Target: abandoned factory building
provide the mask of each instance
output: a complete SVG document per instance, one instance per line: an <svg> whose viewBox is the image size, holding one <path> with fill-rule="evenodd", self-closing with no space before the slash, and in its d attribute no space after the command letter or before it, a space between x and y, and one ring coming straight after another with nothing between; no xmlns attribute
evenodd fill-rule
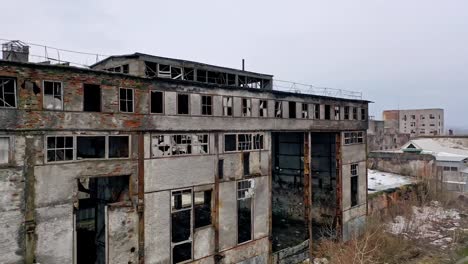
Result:
<svg viewBox="0 0 468 264"><path fill-rule="evenodd" d="M364 222L367 211L366 138L368 102L361 99L339 98L274 90L273 76L193 62L135 53L131 55L112 56L88 68L14 61L0 60L0 263L113 263L294 263L287 257L308 256L314 242L324 237L347 240Z"/></svg>

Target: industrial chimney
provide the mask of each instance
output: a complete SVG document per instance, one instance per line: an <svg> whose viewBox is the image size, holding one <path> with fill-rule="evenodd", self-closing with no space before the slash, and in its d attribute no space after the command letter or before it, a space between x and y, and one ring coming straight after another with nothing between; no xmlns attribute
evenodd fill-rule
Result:
<svg viewBox="0 0 468 264"><path fill-rule="evenodd" d="M3 60L11 61L24 62L28 62L29 60L29 46L26 45L22 42L18 40L15 40L2 44L2 55Z"/></svg>

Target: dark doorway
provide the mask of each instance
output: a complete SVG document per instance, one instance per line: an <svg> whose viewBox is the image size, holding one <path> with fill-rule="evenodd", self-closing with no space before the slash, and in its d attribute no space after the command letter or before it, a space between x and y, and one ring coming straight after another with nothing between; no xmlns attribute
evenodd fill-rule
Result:
<svg viewBox="0 0 468 264"><path fill-rule="evenodd" d="M88 84L84 84L83 99L83 111L88 112L101 112L101 89L99 85Z"/></svg>
<svg viewBox="0 0 468 264"><path fill-rule="evenodd" d="M129 194L129 176L116 176L112 177L86 178L78 180L78 208L75 208L76 230L77 264L105 264L106 258L106 206L113 203L119 202L130 201Z"/></svg>

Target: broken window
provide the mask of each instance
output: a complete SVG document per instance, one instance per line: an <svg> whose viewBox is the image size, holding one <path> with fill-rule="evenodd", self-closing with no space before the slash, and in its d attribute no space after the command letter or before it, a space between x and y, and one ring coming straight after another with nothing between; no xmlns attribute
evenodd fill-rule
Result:
<svg viewBox="0 0 468 264"><path fill-rule="evenodd" d="M353 107L352 111L353 115L353 120L358 120L357 109L357 107Z"/></svg>
<svg viewBox="0 0 468 264"><path fill-rule="evenodd" d="M226 85L226 73L220 72L213 72L209 71L208 74L208 82L210 83L222 85Z"/></svg>
<svg viewBox="0 0 468 264"><path fill-rule="evenodd" d="M182 69L183 68L172 66L171 67L171 78L174 79L181 79L183 78Z"/></svg>
<svg viewBox="0 0 468 264"><path fill-rule="evenodd" d="M346 120L350 120L350 111L349 113L350 108L349 106L345 106L344 109L344 119Z"/></svg>
<svg viewBox="0 0 468 264"><path fill-rule="evenodd" d="M99 85L88 84L84 84L83 101L84 106L83 107L83 111L88 112L100 112L101 110L101 89Z"/></svg>
<svg viewBox="0 0 468 264"><path fill-rule="evenodd" d="M212 190L205 190L207 191L195 192L194 195L194 207L195 219L194 228L197 228L205 226L211 225L211 206L212 194Z"/></svg>
<svg viewBox="0 0 468 264"><path fill-rule="evenodd" d="M246 98L242 98L242 116L246 117L250 117L251 115L251 99Z"/></svg>
<svg viewBox="0 0 468 264"><path fill-rule="evenodd" d="M248 150L252 149L252 134L238 134L238 143L237 141L238 150Z"/></svg>
<svg viewBox="0 0 468 264"><path fill-rule="evenodd" d="M334 106L334 119L336 120L340 120L340 107L338 106Z"/></svg>
<svg viewBox="0 0 468 264"><path fill-rule="evenodd" d="M363 143L363 132L345 132L344 135L345 140L344 144L346 145L353 144L359 144Z"/></svg>
<svg viewBox="0 0 468 264"><path fill-rule="evenodd" d="M122 64L122 72L126 74L130 73L129 72L129 65L128 64L124 64L123 66Z"/></svg>
<svg viewBox="0 0 468 264"><path fill-rule="evenodd" d="M202 82L206 83L207 81L207 71L203 70L197 70L197 80L198 82Z"/></svg>
<svg viewBox="0 0 468 264"><path fill-rule="evenodd" d="M325 118L326 120L330 120L331 118L331 106L329 105L325 105Z"/></svg>
<svg viewBox="0 0 468 264"><path fill-rule="evenodd" d="M314 104L314 118L316 119L320 119L320 104Z"/></svg>
<svg viewBox="0 0 468 264"><path fill-rule="evenodd" d="M152 137L152 153L153 157L160 157L176 155L206 154L209 154L209 139L208 134L178 134L176 135L157 135Z"/></svg>
<svg viewBox="0 0 468 264"><path fill-rule="evenodd" d="M365 108L361 108L361 120L367 120L366 108L365 110Z"/></svg>
<svg viewBox="0 0 468 264"><path fill-rule="evenodd" d="M162 64L158 64L158 69L157 76L161 78L171 78L171 66L169 65Z"/></svg>
<svg viewBox="0 0 468 264"><path fill-rule="evenodd" d="M189 113L189 94L177 94L177 114L182 115L188 115Z"/></svg>
<svg viewBox="0 0 468 264"><path fill-rule="evenodd" d="M62 84L61 82L53 81L44 81L43 83L44 95L43 102L43 106L45 109L58 110L62 110L63 108L63 95Z"/></svg>
<svg viewBox="0 0 468 264"><path fill-rule="evenodd" d="M302 103L301 110L301 118L307 119L308 117L308 104L304 103Z"/></svg>
<svg viewBox="0 0 468 264"><path fill-rule="evenodd" d="M129 136L110 136L108 137L109 143L109 158L128 158L129 156Z"/></svg>
<svg viewBox="0 0 468 264"><path fill-rule="evenodd" d="M145 61L145 75L148 77L155 77L157 74L157 65L156 63L150 62Z"/></svg>
<svg viewBox="0 0 468 264"><path fill-rule="evenodd" d="M8 137L2 137L4 136L0 137L0 164L7 164L9 163L10 151L10 138Z"/></svg>
<svg viewBox="0 0 468 264"><path fill-rule="evenodd" d="M282 111L283 113L282 108L282 102L280 101L275 101L275 117L278 118L282 118L283 116Z"/></svg>
<svg viewBox="0 0 468 264"><path fill-rule="evenodd" d="M238 86L243 87L247 87L247 78L248 77L239 75L237 76L238 80Z"/></svg>
<svg viewBox="0 0 468 264"><path fill-rule="evenodd" d="M434 114L430 114L429 117L431 119L435 119L435 115Z"/></svg>
<svg viewBox="0 0 468 264"><path fill-rule="evenodd" d="M268 115L268 101L266 100L260 100L259 105L259 116L262 117L267 117Z"/></svg>
<svg viewBox="0 0 468 264"><path fill-rule="evenodd" d="M234 74L227 74L227 85L231 86L235 86L236 84L236 75Z"/></svg>
<svg viewBox="0 0 468 264"><path fill-rule="evenodd" d="M229 97L225 96L224 98L223 96L223 115L226 116L233 116L233 97Z"/></svg>
<svg viewBox="0 0 468 264"><path fill-rule="evenodd" d="M244 152L243 155L243 175L246 176L250 174L250 152Z"/></svg>
<svg viewBox="0 0 468 264"><path fill-rule="evenodd" d="M78 160L84 159L88 159L105 158L105 136L77 136L77 147L76 156Z"/></svg>
<svg viewBox="0 0 468 264"><path fill-rule="evenodd" d="M238 244L246 242L252 240L252 200L254 189L254 183L253 178L249 180L239 181L237 184L237 231L237 240Z"/></svg>
<svg viewBox="0 0 468 264"><path fill-rule="evenodd" d="M202 109L202 115L212 115L212 96L206 95L202 95L201 97L202 101L201 103Z"/></svg>
<svg viewBox="0 0 468 264"><path fill-rule="evenodd" d="M195 73L194 75L195 70L192 68L185 67L184 69L183 67L184 80L194 81L194 79Z"/></svg>
<svg viewBox="0 0 468 264"><path fill-rule="evenodd" d="M259 150L263 149L264 140L263 136L264 138L263 134L254 134L253 139L253 149Z"/></svg>
<svg viewBox="0 0 468 264"><path fill-rule="evenodd" d="M234 134L224 135L225 138L224 151L235 151L237 150L236 135Z"/></svg>
<svg viewBox="0 0 468 264"><path fill-rule="evenodd" d="M48 136L46 139L47 148L46 149L46 158L47 162L64 161L73 160L73 150L74 152L73 136Z"/></svg>
<svg viewBox="0 0 468 264"><path fill-rule="evenodd" d="M119 93L120 111L123 112L134 112L134 90L130 88L120 88Z"/></svg>
<svg viewBox="0 0 468 264"><path fill-rule="evenodd" d="M0 77L0 108L16 108L16 80L12 78Z"/></svg>
<svg viewBox="0 0 468 264"><path fill-rule="evenodd" d="M163 96L163 92L157 91L152 90L151 93L151 99L150 97L151 103L150 109L151 113L153 113L162 114L164 112L163 107L164 103Z"/></svg>
<svg viewBox="0 0 468 264"><path fill-rule="evenodd" d="M355 206L358 205L358 164L351 164L351 170L350 168L351 178L351 206Z"/></svg>
<svg viewBox="0 0 468 264"><path fill-rule="evenodd" d="M192 210L192 191L188 188L187 190L173 191L171 195L171 229L172 255L173 263L177 263L189 260L192 258Z"/></svg>
<svg viewBox="0 0 468 264"><path fill-rule="evenodd" d="M290 102L288 103L289 113L289 118L296 118L296 103L294 102Z"/></svg>

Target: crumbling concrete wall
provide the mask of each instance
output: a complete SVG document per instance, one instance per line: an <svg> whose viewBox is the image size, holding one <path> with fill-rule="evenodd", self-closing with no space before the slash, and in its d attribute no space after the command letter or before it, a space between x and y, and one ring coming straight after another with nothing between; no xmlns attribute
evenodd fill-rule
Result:
<svg viewBox="0 0 468 264"><path fill-rule="evenodd" d="M436 178L437 174L436 163L435 159L432 155L426 154L403 153L399 152L370 152L368 158L368 168L408 176L426 179L431 179Z"/></svg>

